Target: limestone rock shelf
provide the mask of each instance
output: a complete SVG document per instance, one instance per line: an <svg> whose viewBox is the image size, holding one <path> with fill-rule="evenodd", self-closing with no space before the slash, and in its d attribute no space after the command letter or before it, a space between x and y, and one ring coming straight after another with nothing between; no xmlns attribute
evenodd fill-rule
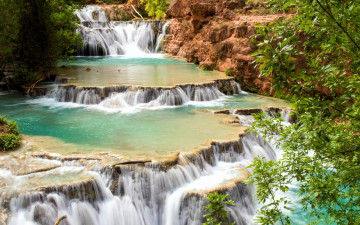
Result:
<svg viewBox="0 0 360 225"><path fill-rule="evenodd" d="M58 89L48 93L48 97L53 97L62 102L73 102L83 104L98 104L102 101L117 94L122 93L125 95L130 96L126 99L128 104L133 105L141 103L147 103L158 100L160 105L181 105L189 101L209 101L218 99L224 95L232 95L241 93L241 87L231 78L226 79L221 79L213 81L209 83L176 85L167 87L151 87L131 85L109 86L100 87L69 85L61 84ZM130 97L133 101L129 100Z"/></svg>

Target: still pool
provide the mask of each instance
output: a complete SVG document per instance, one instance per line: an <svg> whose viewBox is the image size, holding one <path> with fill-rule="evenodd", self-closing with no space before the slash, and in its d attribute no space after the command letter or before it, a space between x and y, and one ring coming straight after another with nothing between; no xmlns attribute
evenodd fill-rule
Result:
<svg viewBox="0 0 360 225"><path fill-rule="evenodd" d="M58 69L55 72L60 75L59 78L70 78L69 83L79 86L103 86L124 84L128 84L146 86L173 86L177 84L202 83L210 82L216 79L222 79L227 78L223 73L215 71L204 71L200 69L195 65L171 58L165 56L160 54L151 54L146 58L131 58L123 56L89 57L77 57L70 62L61 62Z"/></svg>
<svg viewBox="0 0 360 225"><path fill-rule="evenodd" d="M47 151L61 153L79 153L107 151L136 156L159 157L179 151L191 151L196 148L209 144L209 140L224 140L235 139L241 131L241 127L229 124L230 116L210 114L198 109L211 109L259 107L274 106L285 106L287 102L271 98L254 95L238 95L215 101L169 108L158 110L143 110L136 113L127 114L117 113L107 113L92 105L84 105L69 103L60 103L50 98L32 98L14 94L12 95L0 95L0 114L18 122L22 134L34 136L45 136L55 138L57 143L49 145ZM66 147L63 144L71 144Z"/></svg>

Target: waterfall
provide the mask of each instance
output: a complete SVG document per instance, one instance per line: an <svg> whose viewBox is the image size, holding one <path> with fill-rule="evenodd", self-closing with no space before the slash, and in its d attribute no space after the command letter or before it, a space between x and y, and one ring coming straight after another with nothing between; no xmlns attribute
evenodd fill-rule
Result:
<svg viewBox="0 0 360 225"><path fill-rule="evenodd" d="M233 186L223 185L238 176L239 168L245 168L256 155L262 155L269 160L274 159L275 154L272 148L262 140L251 134L246 134L237 141L222 143L213 143L212 147L203 150L197 155L180 153L176 164L160 164L152 163L146 164L120 165L111 167L99 168L87 172L93 177L91 182L70 185L66 187L58 187L37 189L33 192L28 192L14 196L7 200L4 193L1 197L1 208L9 217L6 223L10 225L20 224L33 225L38 224L53 225L56 219L64 215L68 215L65 224L72 225L118 225L122 224L131 225L197 225L203 222L204 207L208 204L206 200L206 192L215 188L222 192L228 193L236 205L226 207L230 212L230 219L241 225L250 224L254 213L253 192L252 188L240 182L233 182ZM71 162L67 167L87 171L86 167ZM13 178L18 181L24 178L20 177Z"/></svg>
<svg viewBox="0 0 360 225"><path fill-rule="evenodd" d="M218 80L211 83L199 84L177 85L174 87L146 87L126 85L122 86L96 87L80 87L72 85L64 85L60 86L52 92L47 93L47 97L56 99L59 102L69 102L91 106L95 106L99 109L107 111L122 111L131 112L138 109L155 109L163 107L171 107L189 104L198 104L201 102L207 102L221 99L227 96L223 93L238 94L242 92L237 83L232 79L226 79L224 80Z"/></svg>
<svg viewBox="0 0 360 225"><path fill-rule="evenodd" d="M125 22L109 21L105 13L97 6L87 6L84 8L75 12L80 21L79 28L77 31L81 36L83 40L83 45L78 48L78 55L83 56L92 56L115 55L139 56L148 53L155 53L159 51L161 46L162 41L167 31L168 23L160 21L145 21Z"/></svg>

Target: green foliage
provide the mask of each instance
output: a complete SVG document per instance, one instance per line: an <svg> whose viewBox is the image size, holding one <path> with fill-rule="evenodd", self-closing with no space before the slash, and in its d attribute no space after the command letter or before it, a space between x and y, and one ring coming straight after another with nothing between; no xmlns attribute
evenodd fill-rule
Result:
<svg viewBox="0 0 360 225"><path fill-rule="evenodd" d="M168 5L168 0L141 0L142 5L143 4L147 4L145 5L145 9L150 17L155 17L156 19L160 19L165 17Z"/></svg>
<svg viewBox="0 0 360 225"><path fill-rule="evenodd" d="M227 225L225 224L234 225L235 223L236 222L231 223L227 221L229 221L229 212L225 210L225 206L229 205L233 205L235 203L231 200L225 200L228 198L228 194L220 194L216 192L213 192L208 195L207 199L210 203L206 206L205 210L209 212L202 217L206 217L206 222L202 224L205 225L222 225L220 224Z"/></svg>
<svg viewBox="0 0 360 225"><path fill-rule="evenodd" d="M8 121L7 124L9 129L9 133L16 135L19 135L19 131L17 123L14 121Z"/></svg>
<svg viewBox="0 0 360 225"><path fill-rule="evenodd" d="M317 221L328 224L360 224L360 145L360 34L357 29L360 25L360 0L343 1L331 0L298 1L294 0L272 0L268 2L274 10L291 11L295 13L291 19L284 19L268 27L259 27L258 31L259 35L258 40L263 40L258 45L259 49L254 55L261 76L266 76L271 80L277 96L288 99L292 104L298 119L297 123L287 126L281 125L281 119L277 118L268 119L258 118L254 125L254 132L264 134L268 140L277 134L277 143L283 148L283 158L278 162L264 162L258 159L251 165L254 169L252 181L257 183L257 197L266 204L261 210L257 220L265 224L275 224L276 220L284 219L283 208L277 206L287 203L271 195L275 190L286 191L289 183L296 182L300 185L299 192L299 197L305 211L310 210L311 214ZM262 173L273 177L271 181ZM261 192L268 188L267 196ZM280 180L279 176L285 177Z"/></svg>
<svg viewBox="0 0 360 225"><path fill-rule="evenodd" d="M19 146L21 138L19 135L11 134L4 134L0 135L0 150L2 150L6 151L11 150Z"/></svg>
<svg viewBox="0 0 360 225"><path fill-rule="evenodd" d="M69 57L74 54L77 47L81 42L81 38L75 31L77 27L74 12L75 8L74 3L79 3L82 1L70 0L0 0L0 6L3 10L0 16L0 71L4 69L6 65L11 65L17 69L17 79L18 85L31 85L42 79L47 77L58 59L64 57Z"/></svg>
<svg viewBox="0 0 360 225"><path fill-rule="evenodd" d="M202 66L201 69L204 71L211 71L214 69L211 67Z"/></svg>
<svg viewBox="0 0 360 225"><path fill-rule="evenodd" d="M228 76L234 76L234 74L232 70L232 68L228 68L225 70L225 74Z"/></svg>
<svg viewBox="0 0 360 225"><path fill-rule="evenodd" d="M21 138L19 134L19 130L16 122L14 121L9 121L4 117L0 117L0 150L2 150L6 151L11 150L17 147L20 143Z"/></svg>
<svg viewBox="0 0 360 225"><path fill-rule="evenodd" d="M80 35L75 32L78 26L76 22L78 19L74 13L75 9L80 8L83 1L57 0L50 1L51 12L50 16L52 25L56 31L55 37L56 47L56 51L55 53L57 58L68 58L73 56L76 52L77 48L82 42Z"/></svg>
<svg viewBox="0 0 360 225"><path fill-rule="evenodd" d="M256 198L259 203L263 204L262 208L258 212L259 216L255 220L256 223L267 225L276 224L279 220L282 225L290 224L290 220L288 216L283 215L282 211L285 209L291 209L286 205L290 203L285 197L279 197L275 196L280 192L284 192L288 191L287 181L287 177L282 175L282 171L278 168L280 168L279 162L273 161L265 162L264 159L258 157L253 160L251 167L255 168L253 169L253 175L249 181L246 182L251 183L257 183L257 189ZM268 201L272 202L269 204L265 204Z"/></svg>
<svg viewBox="0 0 360 225"><path fill-rule="evenodd" d="M0 125L6 125L7 123L7 119L5 117L1 117L0 115Z"/></svg>
<svg viewBox="0 0 360 225"><path fill-rule="evenodd" d="M257 50L257 45L258 47L259 41L255 38L257 37L252 37L250 40L250 48L253 50Z"/></svg>
<svg viewBox="0 0 360 225"><path fill-rule="evenodd" d="M246 82L244 82L243 78L239 76L235 77L236 82L239 83L243 91L254 93L258 93L258 88L256 86L250 85Z"/></svg>
<svg viewBox="0 0 360 225"><path fill-rule="evenodd" d="M19 27L19 23L17 23L20 9L16 5L16 0L0 0L0 6L1 10L0 17L0 73L5 69L5 66L14 61L13 48L14 43L16 39Z"/></svg>

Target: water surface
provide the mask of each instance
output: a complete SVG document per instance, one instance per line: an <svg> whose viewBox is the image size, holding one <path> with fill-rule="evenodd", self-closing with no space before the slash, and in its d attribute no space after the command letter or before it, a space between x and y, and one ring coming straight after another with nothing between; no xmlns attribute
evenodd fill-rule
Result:
<svg viewBox="0 0 360 225"><path fill-rule="evenodd" d="M62 66L55 71L62 77L70 78L69 83L81 86L104 86L111 85L128 84L146 86L173 86L177 84L204 83L210 82L214 80L227 78L224 73L213 71L204 71L200 69L195 65L171 58L158 54L150 54L145 58L132 58L124 56L87 57L76 57L72 62L63 62L58 65Z"/></svg>
<svg viewBox="0 0 360 225"><path fill-rule="evenodd" d="M153 157L162 156L180 151L191 151L196 148L208 145L210 140L222 140L235 139L242 130L237 126L227 124L230 118L223 115L218 115L202 112L195 109L213 109L251 107L262 107L278 105L284 105L284 102L270 98L253 95L241 95L227 98L226 100L190 105L159 110L145 110L130 114L116 113L107 113L93 106L79 105L71 103L56 103L53 99L43 98L32 98L19 95L0 95L0 114L18 122L21 133L26 135L47 136L55 138L59 141L58 145L67 143L73 145L66 147L60 147L54 148L55 144L44 150L61 153L78 153L110 151L128 155Z"/></svg>

